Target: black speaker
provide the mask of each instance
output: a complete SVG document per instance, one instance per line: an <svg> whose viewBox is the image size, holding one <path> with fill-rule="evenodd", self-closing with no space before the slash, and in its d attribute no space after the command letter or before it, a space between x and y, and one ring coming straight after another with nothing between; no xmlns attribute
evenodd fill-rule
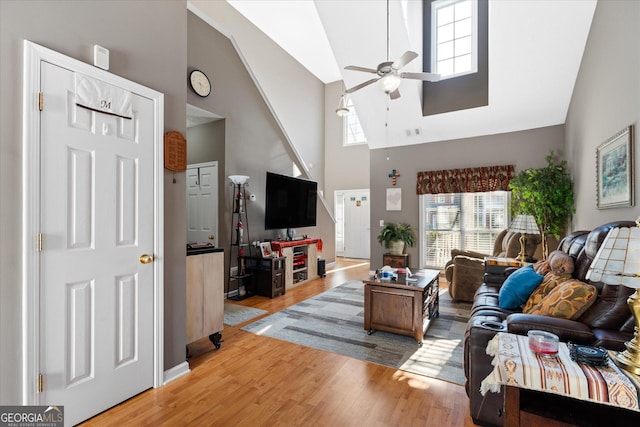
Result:
<svg viewBox="0 0 640 427"><path fill-rule="evenodd" d="M318 259L317 261L317 265L318 275L321 277L325 277L326 275L325 259Z"/></svg>

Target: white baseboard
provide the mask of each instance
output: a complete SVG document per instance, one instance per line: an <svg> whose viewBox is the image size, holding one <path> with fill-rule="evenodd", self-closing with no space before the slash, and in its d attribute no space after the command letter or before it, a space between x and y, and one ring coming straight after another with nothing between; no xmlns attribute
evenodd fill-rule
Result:
<svg viewBox="0 0 640 427"><path fill-rule="evenodd" d="M165 371L164 370L163 385L165 385L178 378L191 372L189 368L189 363L185 361L175 366Z"/></svg>

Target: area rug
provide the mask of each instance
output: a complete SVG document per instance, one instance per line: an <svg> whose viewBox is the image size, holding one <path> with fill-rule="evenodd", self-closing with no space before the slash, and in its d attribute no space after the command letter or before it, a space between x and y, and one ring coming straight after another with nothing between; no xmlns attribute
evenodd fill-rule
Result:
<svg viewBox="0 0 640 427"><path fill-rule="evenodd" d="M224 302L224 324L229 326L233 326L250 320L267 313L267 310L258 309L230 303Z"/></svg>
<svg viewBox="0 0 640 427"><path fill-rule="evenodd" d="M350 281L342 285L243 327L242 330L344 355L410 372L459 384L464 384L463 361L463 338L471 304L452 302L446 290L440 289L440 315L430 325L421 348L412 337L377 331L370 335L364 330L364 289L362 281Z"/></svg>

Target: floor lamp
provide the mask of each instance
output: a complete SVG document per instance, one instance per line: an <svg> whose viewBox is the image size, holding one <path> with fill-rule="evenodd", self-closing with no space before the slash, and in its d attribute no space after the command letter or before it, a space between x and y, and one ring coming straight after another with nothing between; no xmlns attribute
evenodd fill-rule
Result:
<svg viewBox="0 0 640 427"><path fill-rule="evenodd" d="M617 354L615 360L619 367L640 376L640 338L639 334L640 320L640 216L636 221L636 227L626 227L614 228L610 230L592 262L586 275L587 280L598 281L611 285L622 285L635 289L634 293L628 298L627 303L635 320L634 337L629 341L625 343L626 350Z"/></svg>

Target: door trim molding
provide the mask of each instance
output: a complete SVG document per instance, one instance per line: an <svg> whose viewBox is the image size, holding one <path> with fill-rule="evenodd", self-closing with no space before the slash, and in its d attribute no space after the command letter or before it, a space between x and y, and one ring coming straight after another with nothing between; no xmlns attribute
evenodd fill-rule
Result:
<svg viewBox="0 0 640 427"><path fill-rule="evenodd" d="M36 405L40 403L36 385L40 362L39 358L40 324L39 309L40 305L39 290L40 277L39 266L40 254L37 249L36 237L40 229L40 161L41 157L40 144L40 112L38 108L37 95L41 88L40 63L46 62L99 79L112 85L119 86L152 100L154 107L154 193L155 197L154 210L154 313L153 317L154 337L154 387L160 387L164 382L164 323L164 273L164 234L163 230L164 216L164 176L163 171L164 95L159 92L26 40L23 42L23 150L22 173L23 196L22 203L22 320L21 324L22 344L22 405Z"/></svg>

